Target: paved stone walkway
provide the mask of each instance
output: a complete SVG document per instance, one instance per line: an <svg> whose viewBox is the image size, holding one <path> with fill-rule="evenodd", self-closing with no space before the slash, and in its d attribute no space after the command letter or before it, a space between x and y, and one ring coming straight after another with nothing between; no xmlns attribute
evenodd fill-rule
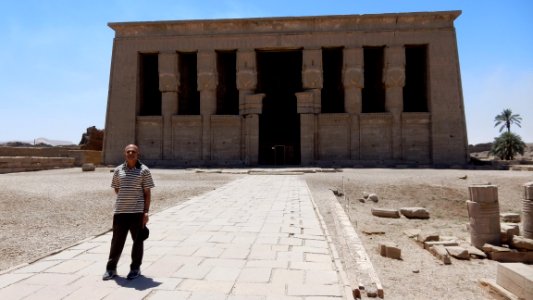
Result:
<svg viewBox="0 0 533 300"><path fill-rule="evenodd" d="M101 277L104 271L110 244L111 233L90 239L58 253L0 275L0 299L170 299L285 300L352 299L340 262L320 216L317 212L305 181L298 176L278 175L251 175L230 183L218 189L194 198L182 204L151 216L149 227L151 231L150 237L145 243L145 254L141 277L128 282L125 277L129 269L131 241L127 242L118 267L119 276L116 280L102 281Z"/></svg>

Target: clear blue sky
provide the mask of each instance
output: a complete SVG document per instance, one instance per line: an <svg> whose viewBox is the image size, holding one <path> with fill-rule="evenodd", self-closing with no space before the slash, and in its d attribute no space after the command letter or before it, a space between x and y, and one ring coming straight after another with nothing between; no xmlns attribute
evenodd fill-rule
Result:
<svg viewBox="0 0 533 300"><path fill-rule="evenodd" d="M253 1L245 0L182 1L178 0L99 0L83 1L61 0L34 0L0 2L0 141L21 140L29 141L41 137L78 143L83 132L90 126L104 128L112 44L114 32L107 26L108 22L227 18L353 14L366 14L427 11L462 10L462 14L455 22L457 33L469 143L489 142L500 133L494 126L494 117L506 107L523 116L522 128L512 127L513 131L521 135L525 142L533 143L533 0L504 1L498 0L475 1L471 0L286 0Z"/></svg>

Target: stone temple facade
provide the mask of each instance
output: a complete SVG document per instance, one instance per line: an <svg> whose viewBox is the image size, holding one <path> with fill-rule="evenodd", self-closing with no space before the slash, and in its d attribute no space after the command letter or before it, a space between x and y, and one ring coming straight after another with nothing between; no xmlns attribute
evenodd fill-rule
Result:
<svg viewBox="0 0 533 300"><path fill-rule="evenodd" d="M117 164L123 160L123 147L133 142L140 146L142 160L152 166L181 166L332 165L355 166L428 165L460 165L467 162L467 139L456 35L453 22L460 15L459 11L388 14L207 20L109 23L115 33L112 58L104 146L104 164Z"/></svg>

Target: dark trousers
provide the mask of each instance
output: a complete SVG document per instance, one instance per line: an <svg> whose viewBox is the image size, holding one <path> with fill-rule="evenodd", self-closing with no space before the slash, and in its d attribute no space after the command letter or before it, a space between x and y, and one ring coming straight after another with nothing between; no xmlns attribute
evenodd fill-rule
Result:
<svg viewBox="0 0 533 300"><path fill-rule="evenodd" d="M139 269L141 265L143 256L144 240L141 238L137 238L143 226L143 213L125 213L123 214L115 214L113 218L113 233L109 257L106 268L106 270L116 270L118 262L122 253L128 233L130 231L133 241L131 256L132 261L129 269Z"/></svg>

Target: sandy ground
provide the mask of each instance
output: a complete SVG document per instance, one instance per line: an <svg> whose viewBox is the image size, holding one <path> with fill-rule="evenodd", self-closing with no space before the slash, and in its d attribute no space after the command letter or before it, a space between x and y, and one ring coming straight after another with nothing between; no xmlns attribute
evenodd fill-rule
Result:
<svg viewBox="0 0 533 300"><path fill-rule="evenodd" d="M330 232L336 233L331 211L332 188L344 190L346 196L337 198L349 215L357 232L363 243L384 287L386 299L486 299L478 283L479 278L496 278L496 265L495 261L474 259L465 261L452 259L452 265L443 265L428 252L420 247L403 233L407 229L420 229L434 231L442 235L455 236L467 242L470 236L464 225L468 222L465 201L468 197L468 186L477 183L492 183L499 187L500 211L521 211L522 184L533 180L533 172L456 170L414 169L345 169L336 173L313 173L302 175L306 180ZM98 168L96 172L82 172L77 168L73 169L5 174L0 175L0 271L25 262L30 262L51 252L66 247L86 238L108 231L111 227L112 209L114 194L109 186L112 174L109 168ZM198 173L193 170L164 170L154 169L152 173L157 186L153 193L153 205L151 211L156 212L179 203L245 175L241 174ZM431 215L430 220L387 219L371 216L371 206L393 208L408 206L422 206L427 208ZM378 243L386 240L396 242L402 250L402 261L381 257L377 251ZM379 196L379 202L358 202L364 192L375 193ZM362 232L381 231L385 234L369 235ZM346 272L353 272L353 266L347 264ZM336 247L342 250L347 246L337 243Z"/></svg>
<svg viewBox="0 0 533 300"><path fill-rule="evenodd" d="M470 240L470 233L465 229L468 220L465 202L468 198L468 185L480 183L491 183L498 186L500 212L520 212L523 192L523 184L533 180L533 172L456 170L410 169L346 169L339 173L325 174L307 174L305 177L330 231L334 232L333 220L324 199L331 196L331 188L344 189L346 197L337 197L349 215L383 285L386 299L489 299L478 283L479 278L496 278L496 262L486 259L458 260L452 258L452 265L444 265L416 243L405 235L404 230L417 229L434 232L444 236L456 236L467 244ZM410 220L404 217L397 219L381 218L370 215L372 206L397 209L408 206L422 206L430 211L430 220ZM383 241L392 241L402 249L402 260L396 260L380 256L377 245ZM363 192L376 193L379 197L379 203L368 202L362 203L357 200L363 197ZM381 232L385 234L366 234L363 232ZM347 246L337 244L340 251ZM347 265L347 273L354 267Z"/></svg>
<svg viewBox="0 0 533 300"><path fill-rule="evenodd" d="M5 174L0 174L0 236L0 271L22 263L30 262L51 252L71 245L86 238L106 232L112 228L112 212L115 193L110 187L112 177L111 168L97 168L95 172L82 172L80 168ZM214 189L238 177L238 175L202 173L198 174L191 170L153 170L152 174L156 185L152 195L151 214L176 205L192 197Z"/></svg>

